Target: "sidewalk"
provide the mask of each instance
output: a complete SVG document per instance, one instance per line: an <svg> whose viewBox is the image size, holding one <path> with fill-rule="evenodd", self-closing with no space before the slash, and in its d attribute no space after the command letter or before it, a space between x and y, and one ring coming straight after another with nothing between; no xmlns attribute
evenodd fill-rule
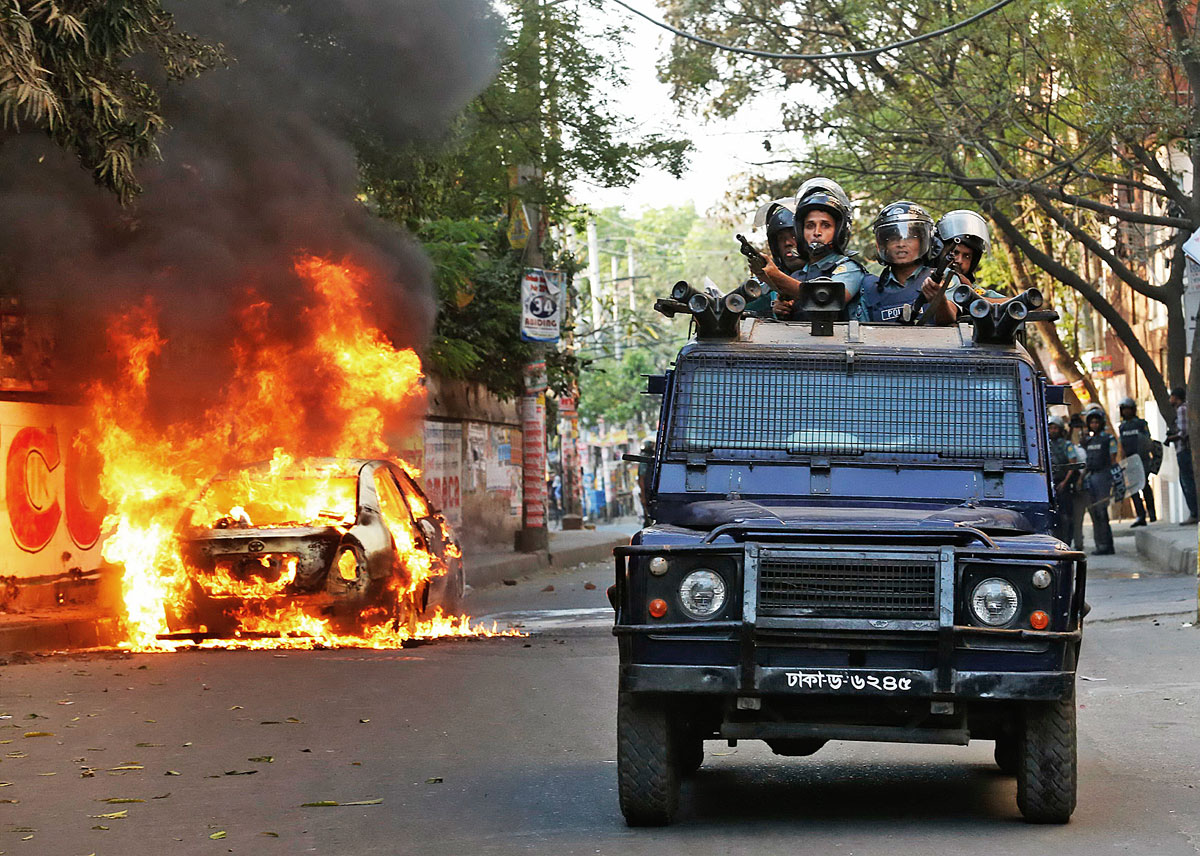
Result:
<svg viewBox="0 0 1200 856"><path fill-rule="evenodd" d="M570 531L552 530L549 534L549 551L545 553L522 554L511 551L483 552L464 551L464 566L467 584L477 589L499 584L504 580L529 575L550 567L563 568L583 563L610 560L614 547L628 544L631 536L641 527L638 518L629 517L588 529Z"/></svg>
<svg viewBox="0 0 1200 856"><path fill-rule="evenodd" d="M1135 536L1137 551L1153 564L1171 573L1196 575L1197 571L1199 527L1160 522L1137 528Z"/></svg>

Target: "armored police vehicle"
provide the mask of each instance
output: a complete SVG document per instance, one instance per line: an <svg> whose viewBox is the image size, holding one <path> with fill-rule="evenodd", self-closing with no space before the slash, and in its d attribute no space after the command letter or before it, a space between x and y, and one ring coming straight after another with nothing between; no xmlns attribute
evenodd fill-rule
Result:
<svg viewBox="0 0 1200 856"><path fill-rule="evenodd" d="M806 285L812 324L740 317L747 293L703 293L681 282L658 310L692 315L697 331L666 374L649 378L649 391L663 396L652 478L651 524L616 552L616 583L610 590L619 647L618 768L620 805L629 825L669 824L677 809L681 781L703 765L705 741L763 740L779 756L810 756L831 739L965 745L971 740L995 741L994 761L1016 780L1017 806L1029 822L1065 823L1076 804L1075 674L1084 613L1085 557L1049 535L1054 517L1046 425L1046 403L1061 403L1061 388L1049 387L1014 336L1022 321L1051 316L1033 291L1000 305L978 300L969 288L953 294L967 323L947 327L834 323L837 287L817 281Z"/></svg>

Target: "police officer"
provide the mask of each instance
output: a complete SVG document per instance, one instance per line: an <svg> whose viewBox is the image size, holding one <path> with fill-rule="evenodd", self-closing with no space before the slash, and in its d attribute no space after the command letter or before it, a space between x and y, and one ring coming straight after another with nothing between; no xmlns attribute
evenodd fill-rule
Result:
<svg viewBox="0 0 1200 856"><path fill-rule="evenodd" d="M905 307L923 320L928 317L938 324L951 324L957 319L957 308L945 297L945 283L935 285L930 278L932 269L927 263L932 244L933 218L920 206L910 201L899 201L883 208L872 225L875 236L878 256L885 268L878 278L864 282L861 299L861 312L865 320L872 322L900 322L905 320Z"/></svg>
<svg viewBox="0 0 1200 856"><path fill-rule="evenodd" d="M1137 517L1131 527L1144 526L1157 519L1153 492L1149 480L1152 469L1150 454L1152 439L1147 421L1138 417L1136 411L1136 402L1128 397L1120 402L1119 409L1121 420L1118 430L1122 454L1124 458L1140 457L1146 476L1146 483L1142 491L1133 493L1131 497Z"/></svg>
<svg viewBox="0 0 1200 856"><path fill-rule="evenodd" d="M794 201L790 198L773 200L760 207L756 215L754 226L758 228L765 225L771 263L782 273L789 274L803 266L795 230ZM760 317L774 317L774 308L779 307L784 313L791 313L791 301L781 301L778 293L765 273L766 263L757 264L751 260L751 272L768 287L761 296L747 304L745 312Z"/></svg>
<svg viewBox="0 0 1200 856"><path fill-rule="evenodd" d="M1066 424L1062 418L1055 416L1048 420L1049 445L1051 461L1051 471L1055 494L1058 516L1054 533L1057 538L1067 544L1071 543L1074 532L1074 513L1076 486L1080 476L1077 450L1067 437Z"/></svg>
<svg viewBox="0 0 1200 856"><path fill-rule="evenodd" d="M850 233L851 213L842 200L843 195L818 186L796 201L795 220L798 225L799 252L805 264L790 276L797 282L795 295L799 295L799 283L826 277L842 283L845 290L845 305L837 320L857 319L859 315L859 294L866 271L863 265L846 251ZM803 311L793 309L791 320L809 320ZM789 294L787 286L779 288L782 294Z"/></svg>
<svg viewBox="0 0 1200 856"><path fill-rule="evenodd" d="M1001 302L1008 299L1000 292L978 285L976 281L976 273L984 255L990 251L990 231L985 219L976 212L968 209L958 209L946 213L936 223L936 243L939 248L938 265L949 257L954 261L956 274L952 280L946 284L947 289L953 288L957 282L968 284L977 295L991 302Z"/></svg>
<svg viewBox="0 0 1200 856"><path fill-rule="evenodd" d="M1197 521L1197 494L1193 471L1193 466L1188 429L1188 415L1186 397L1186 387L1178 386L1171 389L1169 403L1176 408L1176 429L1167 435L1167 441L1175 445L1178 465L1180 486L1189 511L1189 517L1183 521L1183 525L1195 525Z"/></svg>
<svg viewBox="0 0 1200 856"><path fill-rule="evenodd" d="M1086 422L1089 433L1083 444L1085 455L1085 481L1088 497L1088 508L1093 524L1093 532L1096 545L1095 555L1110 555L1114 553L1113 538L1108 517L1108 509L1113 483L1112 468L1117 462L1117 440L1105 430L1106 418L1102 410L1095 409L1086 413Z"/></svg>

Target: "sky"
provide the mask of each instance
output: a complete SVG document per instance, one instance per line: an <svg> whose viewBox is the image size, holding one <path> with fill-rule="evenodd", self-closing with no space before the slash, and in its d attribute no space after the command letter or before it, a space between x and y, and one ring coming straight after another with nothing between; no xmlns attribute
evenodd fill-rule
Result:
<svg viewBox="0 0 1200 856"><path fill-rule="evenodd" d="M770 115L770 107L751 103L742 109L737 119L707 122L694 115L680 116L670 96L670 87L657 79L656 63L667 51L672 35L612 4L607 16L629 24L629 43L624 46L624 56L628 69L629 87L609 93L616 110L643 125L643 130L669 132L691 138L695 147L686 173L678 180L662 169L649 169L629 188L606 189L579 183L575 189L580 202L597 207L622 206L626 214L635 215L643 209L693 202L702 215L720 204L727 191L747 172L759 170L752 162L770 157L762 147L765 123L761 117ZM636 0L637 7L661 20L661 16L652 0ZM749 222L755 212L749 208L741 212Z"/></svg>

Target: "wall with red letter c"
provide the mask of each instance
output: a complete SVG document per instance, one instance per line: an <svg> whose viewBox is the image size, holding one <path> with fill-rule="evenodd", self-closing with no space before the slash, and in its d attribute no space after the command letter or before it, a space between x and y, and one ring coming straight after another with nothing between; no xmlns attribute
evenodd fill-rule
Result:
<svg viewBox="0 0 1200 856"><path fill-rule="evenodd" d="M100 532L106 508L97 488L98 460L75 442L80 412L76 407L0 400L0 457L4 462L3 501L0 523L0 576L32 577L56 575L77 568L87 572L100 565Z"/></svg>

